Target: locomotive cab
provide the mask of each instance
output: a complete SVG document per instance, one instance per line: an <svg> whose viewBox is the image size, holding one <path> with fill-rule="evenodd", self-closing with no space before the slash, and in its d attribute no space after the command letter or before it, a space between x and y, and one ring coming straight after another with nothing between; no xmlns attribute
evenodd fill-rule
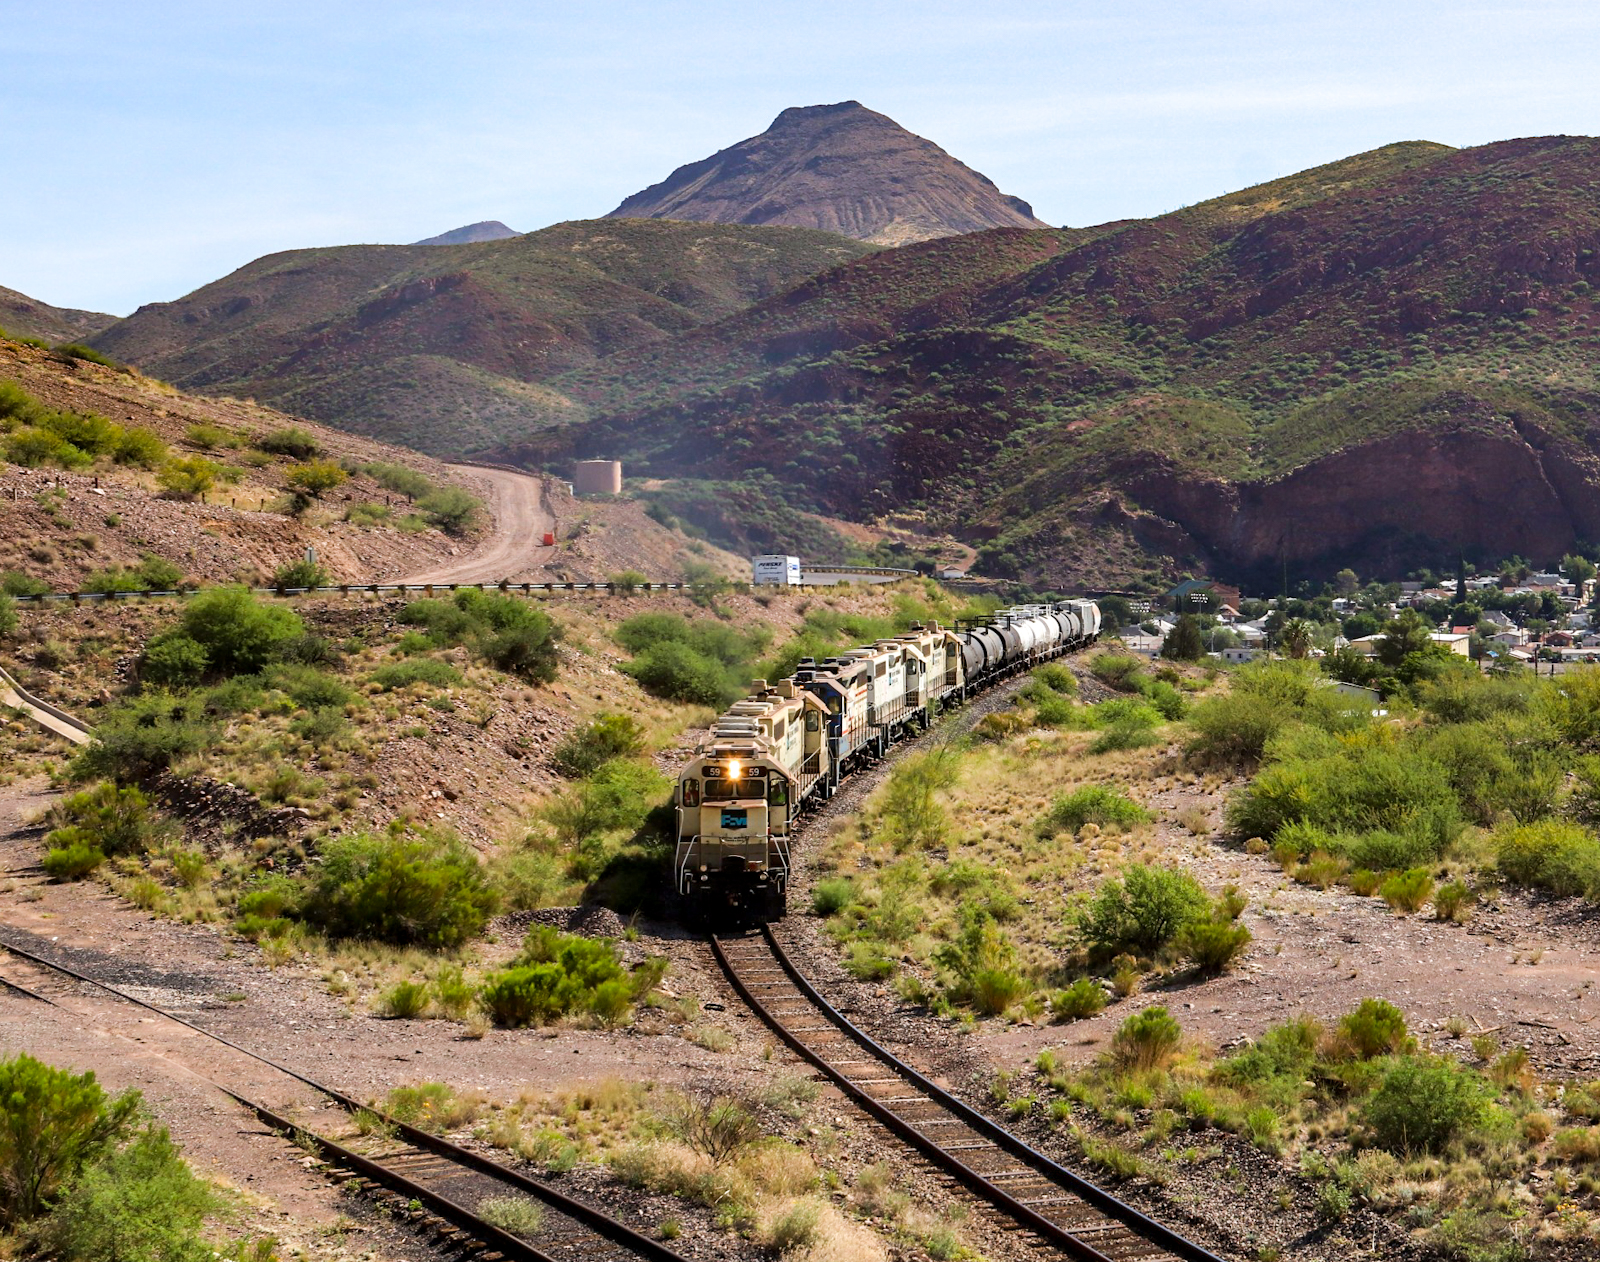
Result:
<svg viewBox="0 0 1600 1262"><path fill-rule="evenodd" d="M789 874L788 832L799 803L795 784L778 763L752 744L719 744L690 762L681 773L676 796L678 824L674 866L678 890L705 915L737 919L782 917Z"/></svg>

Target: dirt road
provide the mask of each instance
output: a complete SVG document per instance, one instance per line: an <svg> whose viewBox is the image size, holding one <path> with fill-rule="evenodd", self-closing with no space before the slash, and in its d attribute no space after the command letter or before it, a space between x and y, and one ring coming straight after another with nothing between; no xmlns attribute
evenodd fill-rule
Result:
<svg viewBox="0 0 1600 1262"><path fill-rule="evenodd" d="M485 487L494 521L490 535L470 554L425 572L403 576L406 583L466 583L510 581L543 581L549 576L537 572L553 555L555 549L542 545L543 534L554 529L554 519L545 500L543 480L537 476L490 468L457 465L450 468Z"/></svg>

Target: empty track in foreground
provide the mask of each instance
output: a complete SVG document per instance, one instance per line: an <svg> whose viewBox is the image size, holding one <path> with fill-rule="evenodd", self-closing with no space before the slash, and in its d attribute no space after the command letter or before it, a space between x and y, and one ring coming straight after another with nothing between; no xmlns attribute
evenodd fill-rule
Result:
<svg viewBox="0 0 1600 1262"><path fill-rule="evenodd" d="M829 1078L848 1098L924 1158L1040 1241L1041 1250L1087 1262L1144 1262L1161 1259L1214 1262L1222 1260L1045 1156L904 1063L836 1011L794 966L767 927L740 937L711 937L712 950L738 995L794 1052Z"/></svg>

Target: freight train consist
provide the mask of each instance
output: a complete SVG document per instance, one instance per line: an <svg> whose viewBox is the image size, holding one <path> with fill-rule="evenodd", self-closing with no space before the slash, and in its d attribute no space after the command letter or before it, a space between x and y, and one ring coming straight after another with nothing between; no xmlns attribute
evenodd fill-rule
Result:
<svg viewBox="0 0 1600 1262"><path fill-rule="evenodd" d="M1100 611L1092 601L1070 601L1008 608L977 624L950 630L932 624L820 661L803 659L795 675L772 684L756 680L750 693L715 721L708 740L680 772L676 793L677 834L674 861L675 884L695 917L775 919L784 915L790 871L790 841L801 812L835 794L844 778L864 763L881 758L892 744L930 726L936 716L996 682L1094 642L1100 631Z"/></svg>

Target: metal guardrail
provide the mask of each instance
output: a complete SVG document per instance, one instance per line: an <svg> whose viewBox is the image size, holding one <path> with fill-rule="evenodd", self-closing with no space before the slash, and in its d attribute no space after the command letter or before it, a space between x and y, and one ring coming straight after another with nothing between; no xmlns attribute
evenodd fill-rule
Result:
<svg viewBox="0 0 1600 1262"><path fill-rule="evenodd" d="M566 582L480 583L414 583L334 584L315 587L290 587L256 586L248 589L258 594L285 596L312 594L360 594L364 593L431 596L437 593L470 590L526 595L563 592L601 592L609 594L627 594L671 591L724 590L701 584L678 582L649 582L631 583L570 581ZM34 595L18 595L13 598L19 606L40 605L52 602L90 603L160 599L184 599L208 588L195 589L104 592L50 592ZM876 574L898 577L916 577L916 571L863 567L830 567L823 572Z"/></svg>

